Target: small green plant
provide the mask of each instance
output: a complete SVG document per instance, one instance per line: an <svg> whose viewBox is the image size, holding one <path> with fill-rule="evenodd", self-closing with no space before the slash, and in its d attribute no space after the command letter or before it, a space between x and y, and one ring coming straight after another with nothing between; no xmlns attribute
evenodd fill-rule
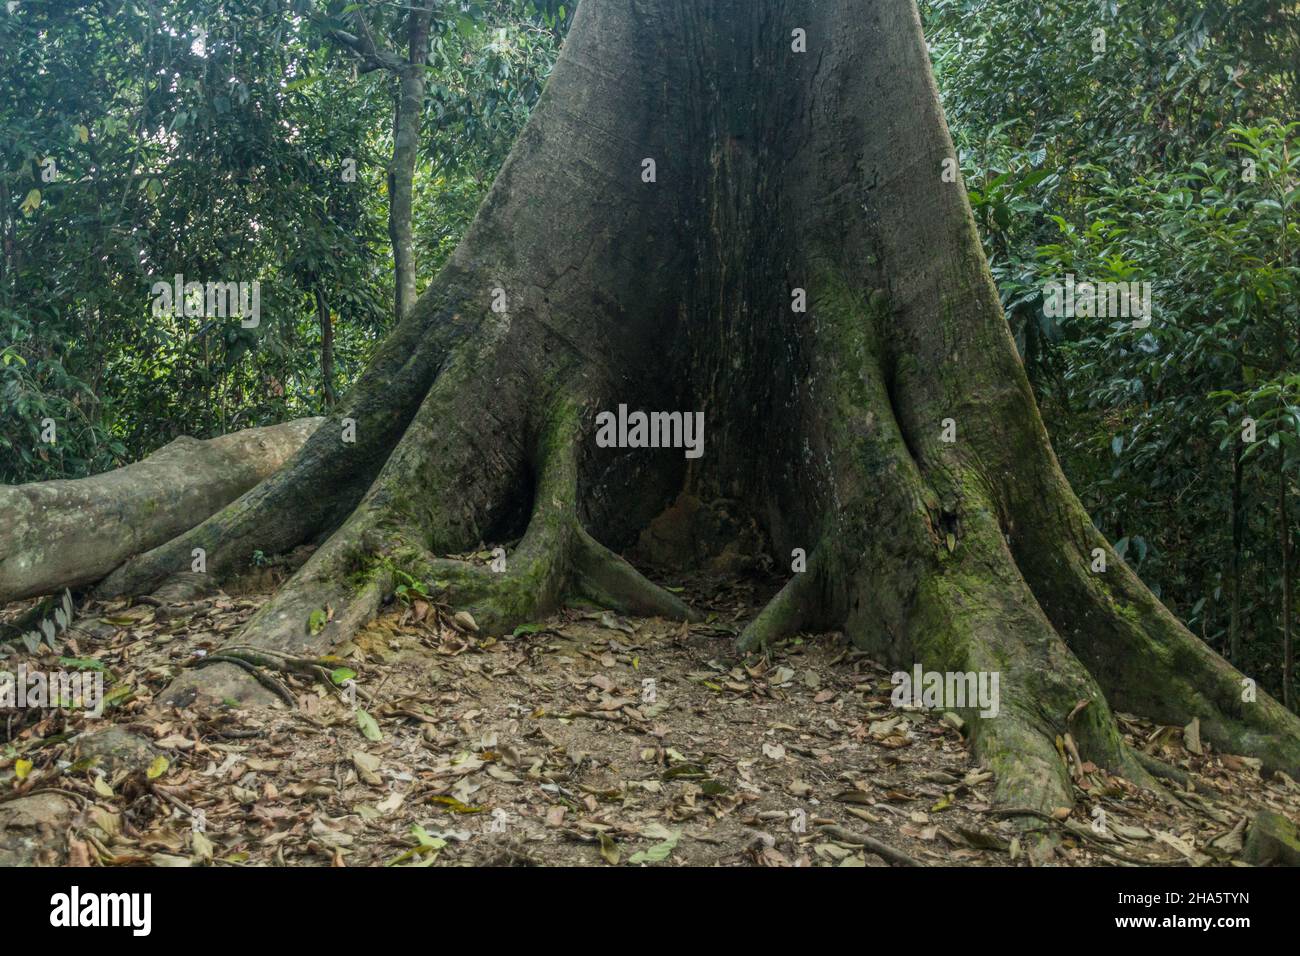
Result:
<svg viewBox="0 0 1300 956"><path fill-rule="evenodd" d="M409 574L399 569L394 568L393 573L399 583L394 590L394 596L408 603L416 599L429 600L429 595L425 584L417 580Z"/></svg>

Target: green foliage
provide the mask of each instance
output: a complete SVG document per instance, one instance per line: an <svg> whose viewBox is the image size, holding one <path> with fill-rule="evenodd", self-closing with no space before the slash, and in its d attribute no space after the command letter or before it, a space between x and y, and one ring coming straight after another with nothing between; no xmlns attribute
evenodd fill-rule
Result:
<svg viewBox="0 0 1300 956"><path fill-rule="evenodd" d="M967 188L1010 322L1064 468L1095 521L1159 596L1211 644L1230 651L1234 594L1239 598L1240 663L1278 689L1283 576L1278 507L1279 472L1285 473L1284 499L1294 499L1300 431L1295 370L1300 367L1300 267L1296 207L1300 125L1267 117L1293 116L1300 55L1300 15L1288 4L1263 0L1067 3L934 0L924 4L928 37ZM1147 328L1116 318L1054 318L1044 308L1044 286L1069 274L1091 281L1151 281L1154 318ZM1242 418L1256 419L1259 442L1242 442ZM1097 30L1105 30L1105 52L1096 51Z"/></svg>
<svg viewBox="0 0 1300 956"><path fill-rule="evenodd" d="M265 0L177 0L159 5L51 3L0 5L0 482L89 475L142 457L181 433L203 437L320 412L328 405L322 363L324 321L332 329L333 391L343 393L391 324L392 268L387 233L386 167L392 151L393 75L383 70L366 72L326 32L345 4ZM450 254L540 92L571 11L548 0L465 0L437 6L432 34L425 130L416 182L417 257L426 280ZM194 281L260 281L261 322L247 329L237 319L154 316L150 287L178 274ZM389 3L362 4L376 31L397 37L405 8ZM57 423L57 443L42 442L42 420Z"/></svg>

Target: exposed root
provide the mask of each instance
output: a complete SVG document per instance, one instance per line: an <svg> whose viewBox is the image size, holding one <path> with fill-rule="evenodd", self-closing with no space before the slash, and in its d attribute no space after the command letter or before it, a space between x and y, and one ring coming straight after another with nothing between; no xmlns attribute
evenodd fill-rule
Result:
<svg viewBox="0 0 1300 956"><path fill-rule="evenodd" d="M1134 759L1139 763L1155 778L1172 782L1184 789L1190 785L1191 779L1189 774L1179 768L1158 759L1138 749L1130 748Z"/></svg>
<svg viewBox="0 0 1300 956"><path fill-rule="evenodd" d="M1035 808L1019 808L1011 807L992 811L992 816L1008 818L1030 818L1042 821L1048 825L1042 828L1038 828L1040 832L1048 832L1057 827L1064 830L1074 837L1091 843L1097 850L1122 862L1138 866L1182 866L1187 864L1183 857L1162 861L1136 858L1120 852L1112 845L1113 841L1094 832L1088 827L1068 818L1062 820Z"/></svg>
<svg viewBox="0 0 1300 956"><path fill-rule="evenodd" d="M951 567L923 583L919 596L919 615L912 628L919 659L940 671L970 671L1000 674L1000 707L996 716L970 715L972 746L997 777L998 804L1005 806L1030 807L1045 813L1074 804L1073 787L1066 756L1090 761L1145 787L1156 784L1124 745L1112 712L1093 678L1065 646L1029 592L988 513L972 509L966 511L966 536L950 560Z"/></svg>
<svg viewBox="0 0 1300 956"><path fill-rule="evenodd" d="M265 672L259 665L240 656L232 654L217 653L204 658L192 666L199 667L222 663L233 665L251 675L264 687L272 692L291 708L297 707L296 699L286 686L271 674Z"/></svg>
<svg viewBox="0 0 1300 956"><path fill-rule="evenodd" d="M516 549L492 569L445 559L432 559L427 569L444 600L470 612L483 632L498 635L541 616L560 605L567 590L577 539L576 503L577 485L576 437L561 424L551 423L536 451L538 479L528 528Z"/></svg>
<svg viewBox="0 0 1300 956"><path fill-rule="evenodd" d="M1087 581L1097 598L1089 636L1075 632L1071 639L1081 657L1094 667L1100 683L1117 706L1166 723L1186 724L1197 717L1203 737L1224 751L1260 757L1267 773L1277 770L1300 776L1300 720L1191 633L1139 583L1131 571L1121 563L1104 593L1098 580Z"/></svg>
<svg viewBox="0 0 1300 956"><path fill-rule="evenodd" d="M184 703L200 692L241 701L266 703L269 699L242 676L247 672L283 700L284 694L263 679L269 661L281 669L288 662L318 662L321 650L344 641L371 619L399 581L421 588L431 598L469 612L481 633L501 634L559 608L568 595L582 594L625 612L688 619L692 613L680 599L644 578L627 563L591 538L576 518L578 430L569 406L561 404L538 440L536 454L538 478L528 527L514 553L499 555L489 567L435 556L425 542L445 536L445 517L408 489L416 462L415 452L396 454L354 513L248 623L236 640L211 657L201 678L190 670L166 691L167 700ZM435 503L455 493L451 482L462 475L452 470L431 494ZM427 407L407 433L418 438Z"/></svg>
<svg viewBox="0 0 1300 956"><path fill-rule="evenodd" d="M333 419L319 429L293 463L283 471L266 479L234 502L187 531L126 562L101 581L95 594L102 599L151 593L178 573L189 570L201 553L205 573L220 579L248 566L255 552L281 554L310 539L323 526L322 509L328 504L343 497L338 488L328 484L328 476L321 474L327 462L347 455L347 446L340 440L341 430L338 421ZM304 497L303 488L331 487L331 493ZM354 498L343 503L355 504Z"/></svg>
<svg viewBox="0 0 1300 956"><path fill-rule="evenodd" d="M973 751L994 776L999 807L1029 807L1046 816L1074 805L1074 780L1088 762L1121 775L1139 786L1156 787L1155 781L1124 744L1113 715L1099 687L1046 618L1021 575L977 486L968 488L963 503L961 537L937 542L907 604L910 609L899 633L891 633L888 615L876 616L878 632L851 633L855 643L897 664L919 663L925 672L968 674L999 682L992 700L944 701L944 706L962 716ZM835 557L823 544L808 572L790 581L743 634L741 647L754 647L797 628L823 604L815 570ZM1039 863L1051 860L1057 835L1036 829L1027 833L1030 857Z"/></svg>
<svg viewBox="0 0 1300 956"><path fill-rule="evenodd" d="M791 636L809 625L813 605L822 592L821 576L824 570L824 547L813 552L806 570L795 574L767 604L755 619L748 624L737 640L737 649L742 655L757 652L784 638Z"/></svg>
<svg viewBox="0 0 1300 956"><path fill-rule="evenodd" d="M476 367L485 363L498 343L490 336L476 339L485 310L474 304L480 291L461 271L449 266L406 318L389 334L338 411L319 426L288 465L189 531L127 562L99 584L98 595L103 598L149 593L178 571L190 568L194 548L204 549L208 573L219 579L247 567L253 553L280 554L325 535L341 525L390 468L391 459L409 453L400 470L411 473L410 452L426 453L431 422L442 422L444 434L455 435L446 422L465 432L489 425L490 419L482 388L472 388ZM466 448L457 463L472 450Z"/></svg>
<svg viewBox="0 0 1300 956"><path fill-rule="evenodd" d="M240 634L227 647L242 648L272 657L309 658L320 656L312 652L339 643L374 616L393 583L390 567L378 560L371 574L349 583L346 572L356 559L359 543L376 544L376 537L365 532L372 531L376 515L363 507L252 617ZM192 670L181 675L165 692L164 698L177 703L187 702L200 690L215 697L251 703L268 704L266 696L241 676L249 667L228 666L229 662L218 661L200 675ZM226 656L224 647L217 656Z"/></svg>
<svg viewBox="0 0 1300 956"><path fill-rule="evenodd" d="M550 422L537 454L540 475L528 528L515 551L503 557L504 567L495 570L448 559L428 558L422 569L438 590L440 598L469 611L483 632L497 635L539 618L558 607L570 595L582 596L621 612L688 620L693 614L679 598L645 578L626 561L595 541L582 527L577 515L578 476L577 472L578 430L566 406Z"/></svg>
<svg viewBox="0 0 1300 956"><path fill-rule="evenodd" d="M674 594L647 579L624 559L597 542L582 527L576 526L575 573L577 592L600 605L627 614L642 616L656 616L677 620L698 620L699 616Z"/></svg>
<svg viewBox="0 0 1300 956"><path fill-rule="evenodd" d="M1015 423L1011 433L980 447L999 489L1015 560L1053 626L1092 675L1114 707L1168 724L1186 724L1199 717L1202 737L1224 751L1260 757L1267 771L1278 769L1293 775L1300 773L1300 720L1190 632L1146 587L1097 530L1061 473L1028 392L1000 414L985 408L978 418ZM1105 570L1098 568L1097 554L1105 556Z"/></svg>
<svg viewBox="0 0 1300 956"><path fill-rule="evenodd" d="M311 417L274 426L250 428L203 442L183 436L141 461L110 472L76 480L52 481L0 488L0 603L95 583L131 556L148 550L181 534L284 466L323 421Z"/></svg>
<svg viewBox="0 0 1300 956"><path fill-rule="evenodd" d="M261 685L274 693L290 707L297 707L296 698L283 682L274 677L275 673L292 674L318 680L332 690L335 686L331 676L331 668L339 662L325 658L298 657L269 650L265 650L239 645L226 645L217 653L200 658L189 666L196 669L222 663L231 664L252 675ZM356 693L367 696L365 692L358 688Z"/></svg>
<svg viewBox="0 0 1300 956"><path fill-rule="evenodd" d="M916 867L924 865L908 855L869 836L834 825L828 825L817 828L820 832L840 842L862 847L892 864L897 866Z"/></svg>

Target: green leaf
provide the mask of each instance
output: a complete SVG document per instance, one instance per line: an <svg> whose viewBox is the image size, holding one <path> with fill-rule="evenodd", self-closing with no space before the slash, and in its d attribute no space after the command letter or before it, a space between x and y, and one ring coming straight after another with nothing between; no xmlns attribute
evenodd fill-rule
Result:
<svg viewBox="0 0 1300 956"><path fill-rule="evenodd" d="M660 862L668 858L675 847L675 843L670 843L666 841L655 845L646 850L634 853L629 859L629 863L638 864L652 862Z"/></svg>
<svg viewBox="0 0 1300 956"><path fill-rule="evenodd" d="M669 831L659 826L658 831L664 835L663 841L645 850L633 854L629 859L629 863L636 864L652 862L660 862L668 858L680 840L681 831Z"/></svg>
<svg viewBox="0 0 1300 956"><path fill-rule="evenodd" d="M422 827L418 825L412 825L411 832L418 842L416 846L404 852L389 862L387 866L395 866L405 864L409 860L419 857L419 861L406 865L418 867L426 867L432 864L436 859L438 851L446 846L446 841L440 838L433 837Z"/></svg>
<svg viewBox="0 0 1300 956"><path fill-rule="evenodd" d="M378 741L382 739L382 733L376 720L365 709L358 709L357 714L357 721L359 728L365 737L372 741Z"/></svg>
<svg viewBox="0 0 1300 956"><path fill-rule="evenodd" d="M134 692L129 686L123 685L119 685L105 695L104 700L104 704L105 708L116 706L118 702L131 697Z"/></svg>
<svg viewBox="0 0 1300 956"><path fill-rule="evenodd" d="M293 91L301 89L318 82L324 78L324 74L313 74L308 76L300 77L286 83L284 87L285 91Z"/></svg>
<svg viewBox="0 0 1300 956"><path fill-rule="evenodd" d="M61 666L74 668L80 670L85 670L104 671L106 668L102 661L90 658L60 657L58 662Z"/></svg>
<svg viewBox="0 0 1300 956"><path fill-rule="evenodd" d="M600 848L600 855L605 861L611 865L618 865L621 855L619 849L611 837L603 832L598 833Z"/></svg>
<svg viewBox="0 0 1300 956"><path fill-rule="evenodd" d="M432 837L423 827L417 824L412 826L411 832L416 838L421 846L433 849L440 849L446 847L446 842L444 839Z"/></svg>
<svg viewBox="0 0 1300 956"><path fill-rule="evenodd" d="M485 812L483 807L467 804L451 796L445 795L431 797L431 802L439 804L446 807L451 812L461 814L473 814Z"/></svg>

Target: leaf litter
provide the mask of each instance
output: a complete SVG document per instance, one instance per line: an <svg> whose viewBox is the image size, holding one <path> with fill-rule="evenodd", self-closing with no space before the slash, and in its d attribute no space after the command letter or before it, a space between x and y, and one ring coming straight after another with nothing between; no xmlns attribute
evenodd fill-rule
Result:
<svg viewBox="0 0 1300 956"><path fill-rule="evenodd" d="M235 635L268 595L221 593L174 608L115 602L83 606L62 651L10 657L1 667L102 669L108 706L100 719L73 710L0 710L0 864L454 866L458 865L741 866L1030 865L1021 845L1025 822L995 812L992 774L973 763L956 715L892 707L890 672L833 633L785 641L766 658L738 659L733 637L763 603L765 583L702 577L673 581L708 618L691 625L571 607L497 639L481 634L472 618L421 602L397 603L332 655L338 659L329 684L297 673L282 676L298 707L164 706L154 699L181 669ZM1060 838L1052 862L1061 865L1246 865L1249 824L1261 812L1300 817L1300 786L1281 773L1265 779L1256 760L1216 752L1196 727L1163 727L1121 714L1128 743L1171 766L1178 777L1162 792L1147 792L1062 750L1075 782L1076 804L1037 822ZM14 605L0 618L18 616L28 605ZM353 678L363 699L344 692Z"/></svg>

